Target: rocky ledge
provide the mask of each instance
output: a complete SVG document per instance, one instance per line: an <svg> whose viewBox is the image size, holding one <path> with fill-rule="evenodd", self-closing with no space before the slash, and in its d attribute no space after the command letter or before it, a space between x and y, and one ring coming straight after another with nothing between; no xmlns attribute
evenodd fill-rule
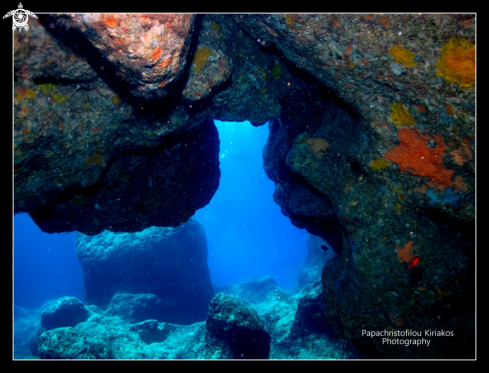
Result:
<svg viewBox="0 0 489 373"><path fill-rule="evenodd" d="M354 343L378 350L387 357L454 358L474 357L475 231L475 14L345 14L123 15L39 15L39 20L31 19L29 32L14 32L14 211L28 213L45 232L79 231L92 236L105 230L116 232L136 232L151 226L179 226L210 201L219 183L218 135L212 120L237 121L249 120L254 126L269 122L270 136L264 152L264 171L276 184L274 199L293 224L325 239L339 256L323 269L322 282L329 320L337 332ZM452 330L456 337L436 338L430 348L410 348L362 336L362 330Z"/></svg>

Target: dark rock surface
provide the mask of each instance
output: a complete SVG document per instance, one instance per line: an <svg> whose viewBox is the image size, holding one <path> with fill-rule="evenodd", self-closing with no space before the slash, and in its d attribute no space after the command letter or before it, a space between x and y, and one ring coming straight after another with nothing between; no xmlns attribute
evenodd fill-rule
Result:
<svg viewBox="0 0 489 373"><path fill-rule="evenodd" d="M138 233L114 233L106 231L96 236L77 235L77 256L82 266L87 304L93 304L105 308L112 302L107 312L122 312L135 318L132 323L152 319L181 324L188 324L205 320L209 302L214 295L207 263L207 243L204 229L196 218L191 218L187 223L175 228L164 228L152 227ZM130 293L135 295L120 295L113 297L117 293ZM146 316L138 315L137 308Z"/></svg>
<svg viewBox="0 0 489 373"><path fill-rule="evenodd" d="M270 336L259 316L248 304L236 297L223 293L219 293L214 297L209 306L209 310L206 322L206 342L212 358L227 359L269 359L270 351Z"/></svg>
<svg viewBox="0 0 489 373"><path fill-rule="evenodd" d="M162 142L148 151L133 151L120 153L118 158L107 162L101 159L102 155L97 149L93 154L86 158L88 163L93 161L97 165L103 164L107 166L100 179L83 193L78 186L74 186L64 193L55 206L44 206L31 210L30 215L43 231L51 233L76 229L87 234L94 235L106 229L115 232L128 232L139 231L151 226L177 226L189 219L197 209L204 207L210 200L218 186L220 174L218 156L219 143L217 131L212 121L207 121L198 128L188 133L169 136ZM145 194L133 193L143 189ZM121 210L114 209L114 205L119 205ZM202 184L198 184L194 180L199 180ZM107 227L106 222L112 222Z"/></svg>
<svg viewBox="0 0 489 373"><path fill-rule="evenodd" d="M293 322L290 331L291 335L300 334L307 334L313 332L323 332L332 334L332 331L326 320L325 313L325 306L322 297L322 290L320 281L319 281L304 289L308 290L299 300Z"/></svg>
<svg viewBox="0 0 489 373"><path fill-rule="evenodd" d="M88 319L89 312L81 301L74 297L65 296L65 297L60 298L54 303L42 312L41 317L41 324L44 330L46 331L57 328L63 327L74 326Z"/></svg>
<svg viewBox="0 0 489 373"><path fill-rule="evenodd" d="M475 260L475 14L212 14L167 19L136 17L81 19L77 26L66 21L67 15L39 15L39 21L31 19L29 33L14 32L14 211L28 212L42 229L49 232L80 231L90 235L104 231L139 231L150 226L177 226L210 201L219 183L218 136L211 119L230 121L249 120L254 126L270 122L270 137L264 152L264 171L276 184L274 199L293 224L325 239L339 256L324 268L322 278L328 322L347 340L381 351L383 356L402 358L473 358L475 345ZM433 338L429 348L408 348L361 336L362 324L374 330L437 330L451 328L458 337L449 339ZM153 40L163 53L149 53L153 27L168 30ZM123 36L120 30L130 18L133 32ZM420 263L408 270L416 256ZM175 57L168 62L166 52Z"/></svg>

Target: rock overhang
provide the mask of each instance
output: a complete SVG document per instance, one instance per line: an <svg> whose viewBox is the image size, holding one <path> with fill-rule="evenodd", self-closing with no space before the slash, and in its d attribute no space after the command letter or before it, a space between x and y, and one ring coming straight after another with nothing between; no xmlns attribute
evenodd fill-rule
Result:
<svg viewBox="0 0 489 373"><path fill-rule="evenodd" d="M349 325L347 301L338 306L330 301L338 291L355 298L359 278L365 281L359 302L377 311L361 318L379 327L402 322L430 325L427 312L397 303L390 292L380 298L395 303L390 316L370 303L371 289L389 287L406 297L415 297L428 308L438 310L440 318L454 318L443 303L459 291L463 297L470 293L470 270L473 259L475 207L475 91L470 71L475 57L475 14L388 15L284 14L222 15L197 15L192 22L192 36L184 41L187 55L173 81L163 87L169 94L133 95L138 84L128 79L118 91L118 73L125 71L109 49L97 53L98 63L90 57L100 45L79 54L53 32L61 25L41 17L28 34L15 33L14 164L15 210L29 212L47 232L77 230L93 235L104 229L135 231L150 225L178 225L210 201L219 181L218 139L210 120L243 121L258 125L270 120L271 133L264 154L265 173L277 184L274 199L293 223L333 242L343 269L350 269L358 278L351 278L328 268L322 282L330 297L326 300L339 315L338 325ZM399 134L409 131L427 143L419 155L441 156L443 166L428 169L425 174L386 154L402 144ZM395 251L411 240L420 259L419 270L404 273ZM452 170L450 179L440 183L435 176L441 170ZM156 190L169 201L152 200ZM443 139L444 154L431 152L440 144ZM195 153L183 150L191 141L196 146ZM456 258L461 265L453 267L451 258ZM382 274L377 281L374 268ZM471 311L462 307L459 315ZM195 164L190 173L188 162Z"/></svg>

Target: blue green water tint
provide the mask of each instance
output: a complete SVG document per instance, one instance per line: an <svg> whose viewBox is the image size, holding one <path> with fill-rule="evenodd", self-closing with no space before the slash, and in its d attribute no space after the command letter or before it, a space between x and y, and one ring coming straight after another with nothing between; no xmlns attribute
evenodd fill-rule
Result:
<svg viewBox="0 0 489 373"><path fill-rule="evenodd" d="M266 275L274 277L279 285L286 289L292 289L296 286L298 266L306 254L306 231L295 228L286 217L281 214L280 207L273 202L274 182L267 178L263 169L262 150L268 138L268 124L254 128L249 122L235 123L216 121L220 139L220 164L221 174L220 185L210 203L195 214L205 228L208 246L208 262L212 283L221 286L239 282L249 278L260 278ZM38 307L47 300L67 296L75 296L84 302L83 277L81 267L75 255L75 233L45 234L35 225L27 214L16 214L14 220L14 305L33 309Z"/></svg>

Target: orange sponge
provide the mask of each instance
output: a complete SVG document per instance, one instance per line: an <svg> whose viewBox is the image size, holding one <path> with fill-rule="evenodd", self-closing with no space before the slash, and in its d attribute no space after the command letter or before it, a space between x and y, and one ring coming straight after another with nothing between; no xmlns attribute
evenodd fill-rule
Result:
<svg viewBox="0 0 489 373"><path fill-rule="evenodd" d="M454 171L445 169L442 159L445 149L441 134L430 136L419 132L417 128L410 129L406 128L400 128L397 132L401 144L384 155L384 157L394 163L400 164L400 171L406 172L410 171L411 174L423 177L428 177L429 180L448 188L452 182L451 177Z"/></svg>

